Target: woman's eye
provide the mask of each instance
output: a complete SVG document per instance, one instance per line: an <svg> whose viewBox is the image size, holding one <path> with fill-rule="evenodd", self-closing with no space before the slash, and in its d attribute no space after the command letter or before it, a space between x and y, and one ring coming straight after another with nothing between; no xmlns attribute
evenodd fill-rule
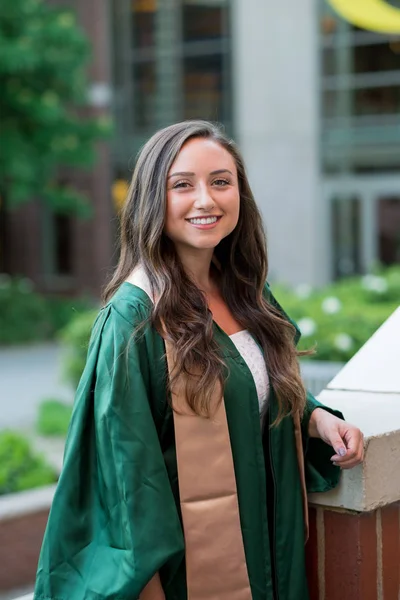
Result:
<svg viewBox="0 0 400 600"><path fill-rule="evenodd" d="M184 181L179 181L173 185L173 189L185 188L189 187L189 183Z"/></svg>
<svg viewBox="0 0 400 600"><path fill-rule="evenodd" d="M223 187L230 184L229 180L225 179L218 179L214 181L213 184L217 184L215 185Z"/></svg>

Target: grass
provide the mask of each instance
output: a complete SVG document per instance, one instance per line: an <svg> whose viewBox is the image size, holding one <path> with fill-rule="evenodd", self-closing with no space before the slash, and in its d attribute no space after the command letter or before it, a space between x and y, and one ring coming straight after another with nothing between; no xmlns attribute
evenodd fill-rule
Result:
<svg viewBox="0 0 400 600"><path fill-rule="evenodd" d="M72 407L64 402L54 399L44 399L39 407L36 428L38 434L44 436L66 436L72 412Z"/></svg>

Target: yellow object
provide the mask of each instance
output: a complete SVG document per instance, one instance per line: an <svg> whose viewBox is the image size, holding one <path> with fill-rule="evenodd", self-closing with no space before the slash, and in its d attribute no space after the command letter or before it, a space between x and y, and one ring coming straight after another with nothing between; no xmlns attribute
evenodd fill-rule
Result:
<svg viewBox="0 0 400 600"><path fill-rule="evenodd" d="M339 15L352 24L356 26L364 29L382 33L396 34L400 33L400 9L392 6L383 0L328 0L329 3Z"/></svg>
<svg viewBox="0 0 400 600"><path fill-rule="evenodd" d="M116 210L119 211L121 210L126 200L129 186L126 180L120 179L116 179L112 185L112 197Z"/></svg>
<svg viewBox="0 0 400 600"><path fill-rule="evenodd" d="M137 13L142 12L149 12L151 13L156 11L157 9L157 4L156 0L133 0L132 3L132 7L133 11Z"/></svg>

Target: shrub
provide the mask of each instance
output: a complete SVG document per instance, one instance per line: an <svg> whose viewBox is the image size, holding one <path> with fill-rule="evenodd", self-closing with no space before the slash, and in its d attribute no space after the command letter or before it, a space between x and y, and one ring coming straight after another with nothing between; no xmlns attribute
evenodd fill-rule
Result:
<svg viewBox="0 0 400 600"><path fill-rule="evenodd" d="M45 339L50 336L51 328L51 323L47 313L47 306L44 298L35 293L32 282L27 279L13 279L6 275L2 275L0 281L0 344L8 344L26 342L37 340Z"/></svg>
<svg viewBox="0 0 400 600"><path fill-rule="evenodd" d="M56 336L68 323L78 315L84 313L92 308L95 302L87 298L75 298L51 297L46 299L49 318L51 323L52 337Z"/></svg>
<svg viewBox="0 0 400 600"><path fill-rule="evenodd" d="M5 274L0 274L0 345L11 344L16 344L53 339L58 331L64 327L75 315L87 310L94 304L85 298L76 299L45 297L35 292L33 284L28 278L12 278Z"/></svg>
<svg viewBox="0 0 400 600"><path fill-rule="evenodd" d="M94 310L90 310L76 316L69 323L61 332L60 337L64 347L63 370L64 376L67 381L71 383L74 388L78 383L85 365L91 329L98 311Z"/></svg>
<svg viewBox="0 0 400 600"><path fill-rule="evenodd" d="M36 427L38 434L45 436L66 436L72 412L72 407L64 402L54 399L47 399L42 402L39 407Z"/></svg>
<svg viewBox="0 0 400 600"><path fill-rule="evenodd" d="M299 286L293 290L280 286L272 286L274 294L285 310L297 323L302 333L299 349L310 348L316 343L316 353L312 358L317 360L348 361L365 343L399 305L400 293L400 268L396 266L386 269L382 269L374 274L358 277L344 279L320 289L312 289L308 286Z"/></svg>
<svg viewBox="0 0 400 600"><path fill-rule="evenodd" d="M2 431L0 434L0 495L11 493L42 486L57 482L57 476L54 470L47 464L43 458L35 454L32 450L29 443L21 434L10 431Z"/></svg>

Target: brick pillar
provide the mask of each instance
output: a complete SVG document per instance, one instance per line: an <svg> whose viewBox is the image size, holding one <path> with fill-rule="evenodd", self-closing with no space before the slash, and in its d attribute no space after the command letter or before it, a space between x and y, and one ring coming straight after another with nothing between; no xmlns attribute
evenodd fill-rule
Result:
<svg viewBox="0 0 400 600"><path fill-rule="evenodd" d="M400 502L373 511L363 512L336 510L320 507L310 509L310 538L306 548L308 577L311 600L398 600L400 596Z"/></svg>
<svg viewBox="0 0 400 600"><path fill-rule="evenodd" d="M319 396L319 400L327 406L341 410L347 421L359 427L364 434L364 463L350 470L343 470L340 483L334 490L308 494L311 507L311 536L307 550L307 563L311 600L400 600L400 373L399 369L400 343L400 308L398 308L329 384Z"/></svg>
<svg viewBox="0 0 400 600"><path fill-rule="evenodd" d="M38 560L48 516L49 510L45 509L37 512L27 513L3 521L0 514L0 593L10 590L34 584L35 580Z"/></svg>

